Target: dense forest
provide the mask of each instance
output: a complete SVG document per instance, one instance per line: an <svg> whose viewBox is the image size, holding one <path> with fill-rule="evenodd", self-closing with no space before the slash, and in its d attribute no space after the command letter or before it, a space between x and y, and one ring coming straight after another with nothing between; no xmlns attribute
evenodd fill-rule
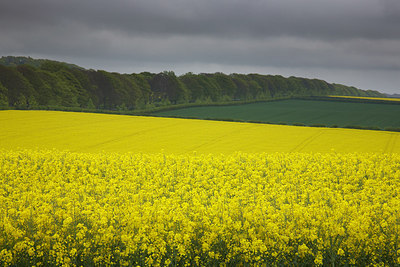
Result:
<svg viewBox="0 0 400 267"><path fill-rule="evenodd" d="M174 72L168 71L156 74L147 72L128 74L111 73L101 70L88 70L72 64L47 60L39 60L26 57L1 57L0 62L0 107L6 108L8 107L25 109L75 107L87 109L118 110L137 110L169 105L191 103L206 104L222 102L265 100L280 98L304 96L342 95L363 96L384 96L380 93L375 91L365 91L352 87L336 84L331 84L322 80L293 77L287 78L278 75L242 74L203 73L199 74L187 73L177 77Z"/></svg>

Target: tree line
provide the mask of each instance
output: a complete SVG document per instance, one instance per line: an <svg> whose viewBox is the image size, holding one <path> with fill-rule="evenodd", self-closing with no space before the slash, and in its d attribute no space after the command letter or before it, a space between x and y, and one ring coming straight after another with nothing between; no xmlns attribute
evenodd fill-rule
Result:
<svg viewBox="0 0 400 267"><path fill-rule="evenodd" d="M322 80L293 77L285 78L278 75L243 74L205 73L197 74L187 73L178 77L172 70L159 73L146 72L129 74L123 74L98 70L89 70L66 63L47 60L37 60L21 57L2 57L0 61L0 107L8 107L28 109L42 108L46 107L51 108L75 107L89 109L116 110L137 110L150 109L156 107L190 103L206 104L224 102L264 100L288 97L338 95L383 97L378 91L366 91L344 85L328 83Z"/></svg>

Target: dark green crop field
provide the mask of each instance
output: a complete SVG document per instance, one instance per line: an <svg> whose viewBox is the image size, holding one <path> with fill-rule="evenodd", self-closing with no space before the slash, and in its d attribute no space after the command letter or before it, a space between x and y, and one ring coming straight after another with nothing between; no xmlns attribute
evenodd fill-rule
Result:
<svg viewBox="0 0 400 267"><path fill-rule="evenodd" d="M207 119L247 121L279 124L280 123L311 126L346 127L351 126L387 128L400 128L400 105L381 104L371 103L353 103L333 101L299 100L287 100L227 106L214 106L192 107L153 113L153 115L162 116Z"/></svg>

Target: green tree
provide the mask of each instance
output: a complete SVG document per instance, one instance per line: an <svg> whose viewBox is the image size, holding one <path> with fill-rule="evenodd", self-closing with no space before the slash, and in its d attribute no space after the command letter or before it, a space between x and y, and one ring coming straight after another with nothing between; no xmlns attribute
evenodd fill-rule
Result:
<svg viewBox="0 0 400 267"><path fill-rule="evenodd" d="M0 65L0 82L3 86L7 88L7 94L9 105L16 106L20 100L20 96L22 95L27 98L32 97L34 98L36 93L32 86L26 78L21 74L17 71L15 67L6 67Z"/></svg>
<svg viewBox="0 0 400 267"><path fill-rule="evenodd" d="M17 100L14 104L15 107L22 109L26 109L28 107L28 103L25 96L22 94L20 94L17 99Z"/></svg>
<svg viewBox="0 0 400 267"><path fill-rule="evenodd" d="M92 100L93 99L89 99L86 105L86 108L91 109L95 109L96 108Z"/></svg>
<svg viewBox="0 0 400 267"><path fill-rule="evenodd" d="M150 82L151 89L156 97L156 101L161 101L166 99L174 104L187 102L189 98L189 93L186 87L176 76L174 72L170 71L168 72L163 72L158 74L154 76Z"/></svg>
<svg viewBox="0 0 400 267"><path fill-rule="evenodd" d="M0 83L0 107L7 107L9 106L8 99L7 94L8 96L7 88L5 87Z"/></svg>

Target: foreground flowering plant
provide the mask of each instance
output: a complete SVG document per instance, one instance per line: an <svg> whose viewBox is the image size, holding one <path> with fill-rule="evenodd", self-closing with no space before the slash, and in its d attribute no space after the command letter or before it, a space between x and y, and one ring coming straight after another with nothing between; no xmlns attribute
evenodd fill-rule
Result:
<svg viewBox="0 0 400 267"><path fill-rule="evenodd" d="M91 154L50 151L27 151L0 151L0 264L5 265L165 265L212 265L261 264L340 265L349 264L362 265L379 264L394 265L400 263L400 154L300 154L296 153L213 155L116 154L108 153Z"/></svg>

